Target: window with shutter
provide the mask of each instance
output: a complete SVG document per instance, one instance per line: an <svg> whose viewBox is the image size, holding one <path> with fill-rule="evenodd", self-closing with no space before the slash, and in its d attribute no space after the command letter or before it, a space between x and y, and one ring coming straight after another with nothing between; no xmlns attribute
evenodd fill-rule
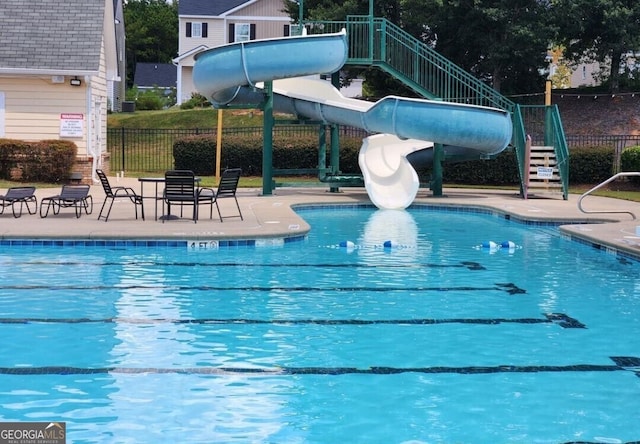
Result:
<svg viewBox="0 0 640 444"><path fill-rule="evenodd" d="M186 22L186 37L203 38L207 37L208 31L208 24L200 22Z"/></svg>

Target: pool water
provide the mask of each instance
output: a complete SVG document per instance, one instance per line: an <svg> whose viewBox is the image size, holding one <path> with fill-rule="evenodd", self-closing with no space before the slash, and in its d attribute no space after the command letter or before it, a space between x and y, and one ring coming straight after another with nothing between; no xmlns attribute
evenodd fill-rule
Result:
<svg viewBox="0 0 640 444"><path fill-rule="evenodd" d="M0 421L66 421L68 443L562 443L573 442L618 443L640 441L640 263L562 238L555 227L522 224L496 215L430 208L399 212L348 207L298 210L313 228L307 239L278 246L225 248L191 251L184 247L9 247L0 252ZM483 248L489 242L511 241L516 248Z"/></svg>

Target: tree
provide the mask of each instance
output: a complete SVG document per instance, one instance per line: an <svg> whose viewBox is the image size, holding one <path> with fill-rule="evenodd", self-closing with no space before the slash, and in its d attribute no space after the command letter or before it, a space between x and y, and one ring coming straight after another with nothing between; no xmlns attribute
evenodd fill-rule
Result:
<svg viewBox="0 0 640 444"><path fill-rule="evenodd" d="M553 5L559 32L558 42L565 46L565 58L575 62L598 62L603 66L609 66L609 72L607 81L611 92L618 92L621 79L621 71L626 70L625 56L628 51L634 51L640 49L640 3L636 0L554 0Z"/></svg>
<svg viewBox="0 0 640 444"><path fill-rule="evenodd" d="M426 44L432 47L456 64L505 93L519 93L543 90L543 80L539 71L545 67L546 50L554 36L550 15L552 10L546 0L396 0L388 2L374 2L374 16L386 18ZM360 0L307 0L304 4L305 18L311 20L345 20L348 14L368 14L368 1ZM286 0L286 10L297 21L298 4L291 0ZM379 75L374 86L390 87L389 82L382 82ZM367 83L375 77L368 71Z"/></svg>
<svg viewBox="0 0 640 444"><path fill-rule="evenodd" d="M365 0L303 0L304 18L310 20L345 20L348 15L368 15L370 6L369 1L373 1L374 16L386 18L395 23L399 17L401 6L401 0L387 0L383 1ZM289 15L293 19L297 22L299 17L299 1L295 0L284 0L285 10Z"/></svg>
<svg viewBox="0 0 640 444"><path fill-rule="evenodd" d="M402 0L387 0L383 1L365 0L303 0L304 19L312 21L345 21L348 15L368 15L372 5L374 16L386 18L396 24L399 19ZM381 89L386 94L407 90L401 83L378 71L359 67L346 67L341 72L343 84L349 84L352 79L358 77L364 77L366 81L365 89L372 95L376 96ZM285 6L284 10L296 23L299 19L299 0L284 0Z"/></svg>
<svg viewBox="0 0 640 444"><path fill-rule="evenodd" d="M170 63L177 54L178 46L178 7L177 2L169 3L165 0L128 0L124 5L124 13L126 41L127 87L132 88L136 63L140 62L159 63Z"/></svg>
<svg viewBox="0 0 640 444"><path fill-rule="evenodd" d="M427 0L405 0L402 17L402 27L413 35L430 45L447 58L504 93L522 93L540 90L542 82L539 72L545 65L545 56L547 48L554 35L550 19L552 11L546 2L539 0Z"/></svg>

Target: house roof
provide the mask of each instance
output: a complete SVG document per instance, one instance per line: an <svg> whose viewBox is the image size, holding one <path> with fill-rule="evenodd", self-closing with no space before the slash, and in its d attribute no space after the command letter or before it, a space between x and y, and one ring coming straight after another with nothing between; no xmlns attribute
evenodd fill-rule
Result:
<svg viewBox="0 0 640 444"><path fill-rule="evenodd" d="M0 73L42 71L48 73L64 73L93 74L99 71L100 57L104 26L105 0L1 0L0 6Z"/></svg>
<svg viewBox="0 0 640 444"><path fill-rule="evenodd" d="M177 68L175 65L167 63L137 63L134 78L134 84L139 87L176 87L177 75Z"/></svg>
<svg viewBox="0 0 640 444"><path fill-rule="evenodd" d="M178 14L182 16L218 16L222 15L226 12L251 1L252 0L180 0L178 4Z"/></svg>

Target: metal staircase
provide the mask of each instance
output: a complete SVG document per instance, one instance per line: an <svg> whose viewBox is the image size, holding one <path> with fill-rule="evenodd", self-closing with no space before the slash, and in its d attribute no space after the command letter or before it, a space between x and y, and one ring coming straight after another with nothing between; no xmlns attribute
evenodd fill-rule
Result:
<svg viewBox="0 0 640 444"><path fill-rule="evenodd" d="M310 21L304 23L308 33L313 34L338 32L342 29L346 29L349 43L348 65L375 66L398 79L425 98L499 108L511 113L513 124L513 135L511 144L515 151L519 168L521 195L526 198L529 177L527 166L526 141L529 134L534 140L543 138L545 146L553 147L558 177L564 199L568 198L568 150L557 106L528 106L516 104L466 71L454 64L431 48L387 20L370 16L348 16L346 21ZM541 114L541 120L535 120Z"/></svg>

